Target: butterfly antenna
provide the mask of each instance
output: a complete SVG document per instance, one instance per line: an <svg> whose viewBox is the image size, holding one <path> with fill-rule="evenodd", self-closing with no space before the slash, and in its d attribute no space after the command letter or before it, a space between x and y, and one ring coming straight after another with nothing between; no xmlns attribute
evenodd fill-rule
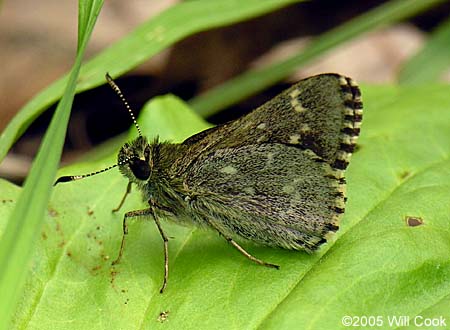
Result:
<svg viewBox="0 0 450 330"><path fill-rule="evenodd" d="M74 181L82 179L88 177L96 175L107 171L120 165L121 164L115 164L113 165L98 171L83 175L67 176L63 176L57 179L55 183L54 182L54 186L58 184L59 183Z"/></svg>
<svg viewBox="0 0 450 330"><path fill-rule="evenodd" d="M68 176L63 176L57 179L55 183L54 182L54 186L58 184L59 183L74 181L99 174L107 171L116 167L130 162L130 158L126 158L126 159L108 167L95 172L90 173L82 175Z"/></svg>
<svg viewBox="0 0 450 330"><path fill-rule="evenodd" d="M142 136L142 134L133 112L130 106L120 89L109 74L110 73L106 73L105 77L108 83L111 87L116 93L119 97L125 106L129 113L137 130L138 130L139 136Z"/></svg>

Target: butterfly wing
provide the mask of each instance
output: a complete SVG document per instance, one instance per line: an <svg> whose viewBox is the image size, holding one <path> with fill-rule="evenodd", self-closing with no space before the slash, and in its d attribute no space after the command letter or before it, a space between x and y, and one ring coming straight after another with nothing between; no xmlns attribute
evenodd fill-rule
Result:
<svg viewBox="0 0 450 330"><path fill-rule="evenodd" d="M268 245L275 245L283 248L313 250L323 242L326 233L337 230L337 223L344 208L343 181L329 179L330 166L320 158L307 151L281 144L262 144L216 150L200 162L195 163L188 174L186 183L190 190L196 192L190 206L194 209L193 216L199 216L214 222L214 225L230 235L237 234L250 240Z"/></svg>
<svg viewBox="0 0 450 330"><path fill-rule="evenodd" d="M297 146L304 149L310 149L331 163L342 158L342 149L352 152L357 138L359 134L362 117L362 106L360 90L352 79L336 74L322 74L302 80L263 105L238 119L199 133L189 138L183 143L192 146L192 152L198 151L202 152L207 149L266 143L279 143ZM345 167L344 163L336 166Z"/></svg>
<svg viewBox="0 0 450 330"><path fill-rule="evenodd" d="M201 197L195 201L198 214L204 213L205 218L212 214L223 230L263 243L288 248L313 250L323 242L327 232L338 230L338 221L345 208L345 187L344 172L358 137L362 118L362 106L359 89L351 79L335 74L324 74L305 79L250 113L234 121L195 135L184 142L191 161L177 168L184 173L186 187Z"/></svg>

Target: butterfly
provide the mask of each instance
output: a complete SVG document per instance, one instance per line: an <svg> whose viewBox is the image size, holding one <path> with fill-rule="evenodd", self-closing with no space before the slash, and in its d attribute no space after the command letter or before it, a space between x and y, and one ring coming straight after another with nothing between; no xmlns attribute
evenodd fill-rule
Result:
<svg viewBox="0 0 450 330"><path fill-rule="evenodd" d="M237 119L203 131L190 137L180 144L155 139L149 140L142 134L131 109L119 88L108 74L105 78L124 103L139 133L137 138L123 145L119 152L117 164L90 174L60 177L55 183L72 181L98 174L118 166L120 171L129 181L125 194L115 212L121 208L133 185L139 190L148 208L125 213L123 223L123 235L118 257L112 264L117 264L123 255L128 219L138 217L154 220L164 243L164 280L160 292L166 288L169 268L168 239L160 220L169 218L178 223L212 229L216 231L241 253L251 260L262 265L275 268L280 266L259 259L249 253L235 239L240 238L268 246L312 252L327 241L328 237L338 230L340 220L344 212L346 199L344 174L359 135L362 118L362 105L360 89L352 79L338 74L320 74L302 80L251 112Z"/></svg>

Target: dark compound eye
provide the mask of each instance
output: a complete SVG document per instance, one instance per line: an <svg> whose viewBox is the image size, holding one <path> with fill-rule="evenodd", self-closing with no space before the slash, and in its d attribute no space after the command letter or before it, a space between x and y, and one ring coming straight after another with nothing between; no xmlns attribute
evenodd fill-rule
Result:
<svg viewBox="0 0 450 330"><path fill-rule="evenodd" d="M146 161L136 158L130 162L129 166L136 178L140 179L141 180L146 180L149 178L150 174L150 167L149 165Z"/></svg>

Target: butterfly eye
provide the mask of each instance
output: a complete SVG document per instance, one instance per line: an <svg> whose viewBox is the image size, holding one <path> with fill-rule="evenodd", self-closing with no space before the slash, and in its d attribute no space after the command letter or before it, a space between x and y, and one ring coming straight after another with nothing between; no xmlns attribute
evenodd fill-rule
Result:
<svg viewBox="0 0 450 330"><path fill-rule="evenodd" d="M142 180L146 180L149 178L150 174L150 167L147 161L142 160L138 158L134 158L129 164L131 170L136 178Z"/></svg>

